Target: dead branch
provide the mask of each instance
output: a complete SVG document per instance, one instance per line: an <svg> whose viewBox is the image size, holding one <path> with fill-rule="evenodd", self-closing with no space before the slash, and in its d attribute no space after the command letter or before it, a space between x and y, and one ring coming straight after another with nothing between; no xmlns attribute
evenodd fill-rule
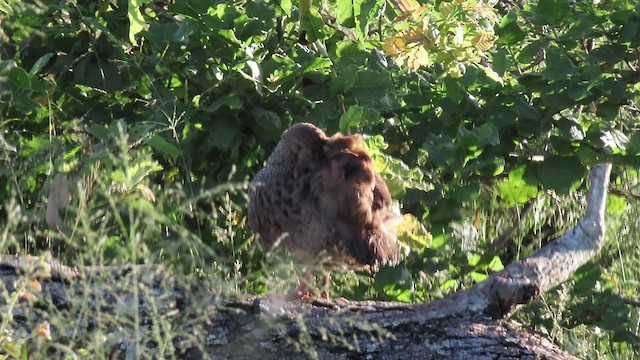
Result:
<svg viewBox="0 0 640 360"><path fill-rule="evenodd" d="M0 259L0 305L2 309L2 328L12 329L13 333L31 334L34 328L44 323L52 324L52 341L68 343L70 332L92 339L99 334L111 356L126 357L162 350L160 355L186 359L213 358L233 359L332 358L400 359L412 358L524 358L573 359L543 336L526 332L505 319L508 314L564 281L601 249L604 237L604 211L611 164L601 164L591 170L588 201L585 216L576 227L524 260L512 263L483 282L439 301L416 305L380 302L329 301L306 303L281 301L275 298L230 300L228 295L210 293L206 284L194 284L168 273L157 266L128 266L125 271L108 268L69 268L52 261L35 265L12 257ZM46 268L55 269L60 276L54 277ZM42 288L33 287L33 279L38 279ZM70 325L60 319L79 319Z"/></svg>

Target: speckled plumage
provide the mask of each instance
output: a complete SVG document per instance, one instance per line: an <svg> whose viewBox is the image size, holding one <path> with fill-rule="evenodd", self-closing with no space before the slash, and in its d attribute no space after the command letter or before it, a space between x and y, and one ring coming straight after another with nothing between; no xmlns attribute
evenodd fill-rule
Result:
<svg viewBox="0 0 640 360"><path fill-rule="evenodd" d="M330 256L332 262L369 265L393 264L398 261L399 251L396 237L392 229L392 223L398 220L400 215L393 211L391 198L384 180L373 170L373 162L362 145L362 136L344 136L339 134L329 137L312 124L299 123L286 130L263 169L255 177L250 184L248 217L250 227L256 232L268 250L278 246L287 249L301 260L313 262L322 254Z"/></svg>

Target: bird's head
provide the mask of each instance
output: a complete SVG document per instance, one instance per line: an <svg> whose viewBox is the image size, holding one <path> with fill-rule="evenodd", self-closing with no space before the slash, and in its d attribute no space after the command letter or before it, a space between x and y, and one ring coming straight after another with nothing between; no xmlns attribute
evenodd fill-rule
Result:
<svg viewBox="0 0 640 360"><path fill-rule="evenodd" d="M269 167L278 172L289 172L296 166L301 158L310 159L316 154L321 153L328 138L322 130L310 123L297 123L284 132L279 142L267 162Z"/></svg>
<svg viewBox="0 0 640 360"><path fill-rule="evenodd" d="M291 151L297 152L303 150L308 150L312 152L322 151L324 145L328 138L324 132L313 124L307 123L297 123L284 132L281 138L281 142L285 144Z"/></svg>

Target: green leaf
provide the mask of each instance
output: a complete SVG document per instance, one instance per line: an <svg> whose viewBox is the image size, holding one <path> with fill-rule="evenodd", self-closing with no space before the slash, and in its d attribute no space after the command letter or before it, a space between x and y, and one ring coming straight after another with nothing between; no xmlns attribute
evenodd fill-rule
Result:
<svg viewBox="0 0 640 360"><path fill-rule="evenodd" d="M570 13L570 8L568 0L539 0L537 8L537 13L542 15L548 24L555 27L562 23L566 19L567 19Z"/></svg>
<svg viewBox="0 0 640 360"><path fill-rule="evenodd" d="M354 41L345 40L337 43L335 50L335 55L338 59L338 64L343 65L349 64L350 65L356 65L361 66L367 64L368 57L370 56L370 52L367 51L362 44Z"/></svg>
<svg viewBox="0 0 640 360"><path fill-rule="evenodd" d="M591 90L593 84L585 83L570 83L567 87L567 92L570 97L575 101L580 101L585 99L592 95Z"/></svg>
<svg viewBox="0 0 640 360"><path fill-rule="evenodd" d="M631 137L629 141L628 152L629 155L634 155L636 156L640 155L640 131L635 131Z"/></svg>
<svg viewBox="0 0 640 360"><path fill-rule="evenodd" d="M298 5L301 18L302 17L306 16L309 12L313 4L312 5L313 1L311 0L299 0Z"/></svg>
<svg viewBox="0 0 640 360"><path fill-rule="evenodd" d="M500 76L504 76L504 75L508 68L509 62L506 49L502 48L495 51L492 55L492 67L495 72Z"/></svg>
<svg viewBox="0 0 640 360"><path fill-rule="evenodd" d="M226 106L230 109L241 109L243 105L242 101L236 94L232 93L227 93L215 100L211 105L200 107L200 109L208 113L213 113L217 111L221 106Z"/></svg>
<svg viewBox="0 0 640 360"><path fill-rule="evenodd" d="M471 201L477 199L480 193L480 184L478 183L471 184L455 188L451 192L447 195L461 203Z"/></svg>
<svg viewBox="0 0 640 360"><path fill-rule="evenodd" d="M303 74L312 73L318 73L327 74L330 72L332 64L333 64L331 60L327 58L316 57L309 61L303 64L299 72Z"/></svg>
<svg viewBox="0 0 640 360"><path fill-rule="evenodd" d="M282 120L278 114L273 111L261 108L257 108L252 111L252 114L256 125L259 131L259 135L268 138L277 138L280 134L282 130L283 125Z"/></svg>
<svg viewBox="0 0 640 360"><path fill-rule="evenodd" d="M350 91L356 101L367 101L376 102L387 95L389 93L393 92L393 86L388 72L383 73L366 70L358 72L356 80Z"/></svg>
<svg viewBox="0 0 640 360"><path fill-rule="evenodd" d="M537 174L542 184L546 188L553 189L562 194L567 194L575 190L582 182L586 174L586 170L583 164L575 157L570 157L552 156L537 165Z"/></svg>
<svg viewBox="0 0 640 360"><path fill-rule="evenodd" d="M290 17L292 16L292 11L293 7L292 0L281 0L280 3L280 5L284 12Z"/></svg>
<svg viewBox="0 0 640 360"><path fill-rule="evenodd" d="M339 66L336 68L336 72L338 75L332 83L331 86L332 90L338 93L342 94L348 91L353 87L356 82L358 74L359 67L354 64L349 64L346 66Z"/></svg>
<svg viewBox="0 0 640 360"><path fill-rule="evenodd" d="M382 292L385 286L391 284L399 288L409 288L411 284L411 275L406 266L396 266L394 267L384 266L377 271L375 275L374 287L380 292Z"/></svg>
<svg viewBox="0 0 640 360"><path fill-rule="evenodd" d="M615 23L618 24L622 25L627 23L637 16L635 11L624 9L626 10L621 10L613 12L610 16L610 20Z"/></svg>
<svg viewBox="0 0 640 360"><path fill-rule="evenodd" d="M613 342L622 343L626 343L636 345L640 344L640 337L635 334L635 333L625 329L615 331L612 337Z"/></svg>
<svg viewBox="0 0 640 360"><path fill-rule="evenodd" d="M517 58L518 62L524 64L530 64L540 55L541 51L549 47L550 43L548 39L540 39L534 41L523 48L520 52Z"/></svg>
<svg viewBox="0 0 640 360"><path fill-rule="evenodd" d="M494 272L501 271L504 269L504 266L499 256L497 255L495 255L491 260L488 265L488 269Z"/></svg>
<svg viewBox="0 0 640 360"><path fill-rule="evenodd" d="M574 293L579 294L588 295L594 288L596 283L600 278L601 274L601 270L600 266L596 263L590 261L586 264L577 269L573 276L574 285L572 289Z"/></svg>
<svg viewBox="0 0 640 360"><path fill-rule="evenodd" d="M150 146L164 154L170 156L168 157L176 158L180 156L181 152L177 146L169 142L159 135L154 135L149 139L145 142Z"/></svg>
<svg viewBox="0 0 640 360"><path fill-rule="evenodd" d="M454 220L462 220L461 206L460 202L454 199L446 199L440 199L430 210L429 218L432 223L448 223Z"/></svg>
<svg viewBox="0 0 640 360"><path fill-rule="evenodd" d="M589 19L580 18L575 21L572 21L569 30L563 35L563 39L569 40L580 41L586 38L595 38L599 37L601 32L600 27Z"/></svg>
<svg viewBox="0 0 640 360"><path fill-rule="evenodd" d="M31 90L31 79L28 73L23 69L19 67L11 69L8 74L9 86L14 96L18 96L22 95L24 91Z"/></svg>
<svg viewBox="0 0 640 360"><path fill-rule="evenodd" d="M526 32L522 30L517 21L518 17L516 13L511 10L508 14L503 17L499 26L496 30L496 34L498 38L497 42L506 45L512 45L517 44L524 40L526 36Z"/></svg>
<svg viewBox="0 0 640 360"><path fill-rule="evenodd" d="M0 11L1 11L11 16L12 14L13 16L14 12L10 4L5 0L0 0Z"/></svg>
<svg viewBox="0 0 640 360"><path fill-rule="evenodd" d="M174 14L183 15L188 18L195 19L199 17L199 12L191 6L185 2L186 3L175 3L175 2L167 6L169 12Z"/></svg>
<svg viewBox="0 0 640 360"><path fill-rule="evenodd" d="M222 150L229 150L233 144L237 141L236 137L237 133L237 129L232 126L218 126L211 132L208 141L214 146Z"/></svg>
<svg viewBox="0 0 640 360"><path fill-rule="evenodd" d="M440 234L433 234L432 236L432 240L430 246L430 247L434 249L438 249L446 245L449 238L446 234L442 233L438 233Z"/></svg>
<svg viewBox="0 0 640 360"><path fill-rule="evenodd" d="M40 71L48 62L54 54L55 53L47 53L39 58L33 66L29 72L29 75L32 77Z"/></svg>
<svg viewBox="0 0 640 360"><path fill-rule="evenodd" d="M35 136L25 144L27 146L23 150L22 156L30 156L36 152L45 149L43 148L47 148L52 144L48 136ZM27 150L28 149L31 151L27 152Z"/></svg>
<svg viewBox="0 0 640 360"><path fill-rule="evenodd" d="M384 4L384 0L353 0L354 13L355 17L356 35L359 40L363 40L367 38L367 26L375 21L378 15L380 10Z"/></svg>
<svg viewBox="0 0 640 360"><path fill-rule="evenodd" d="M441 290L455 289L456 288L459 286L459 282L458 281L453 279L449 279L442 283L441 287L440 285Z"/></svg>
<svg viewBox="0 0 640 360"><path fill-rule="evenodd" d="M301 21L301 27L306 34L306 38L308 42L314 42L318 40L322 40L326 39L330 35L320 15L316 9L310 9L306 14L302 16Z"/></svg>
<svg viewBox="0 0 640 360"><path fill-rule="evenodd" d="M24 348L23 345L28 342L26 341L9 341L5 340L2 344L2 350L7 353L15 359L20 359L21 357L22 352Z"/></svg>
<svg viewBox="0 0 640 360"><path fill-rule="evenodd" d="M121 88L122 84L122 78L117 67L114 62L106 61L96 62L86 57L85 60L80 60L74 70L73 75L74 81L78 84L92 88L107 91L115 91Z"/></svg>
<svg viewBox="0 0 640 360"><path fill-rule="evenodd" d="M6 96L7 97L12 97L12 101L28 100L23 97L25 91L31 89L31 78L25 70L16 65L15 61L11 60L4 61L0 60L0 97Z"/></svg>
<svg viewBox="0 0 640 360"><path fill-rule="evenodd" d="M489 276L486 274L474 271L473 271L469 273L469 274L474 281L475 283L479 283L485 280Z"/></svg>
<svg viewBox="0 0 640 360"><path fill-rule="evenodd" d="M139 9L143 5L152 1L150 0L128 0L127 2L128 6L127 15L130 24L129 29L129 40L132 44L137 45L137 43L135 39L135 35L142 31L145 27L146 23Z"/></svg>
<svg viewBox="0 0 640 360"><path fill-rule="evenodd" d="M357 130L361 125L363 119L364 121L364 110L361 106L357 105L353 105L339 118L339 128L342 133L347 134L351 134L353 130Z"/></svg>
<svg viewBox="0 0 640 360"><path fill-rule="evenodd" d="M627 202L625 198L613 194L609 194L607 198L606 207L607 216L611 216L618 217L622 215L625 211L627 207Z"/></svg>
<svg viewBox="0 0 640 360"><path fill-rule="evenodd" d="M431 235L417 218L411 214L403 214L402 219L394 228L396 231L397 237L400 243L407 245L410 249L422 249L431 245L432 239Z"/></svg>
<svg viewBox="0 0 640 360"><path fill-rule="evenodd" d="M578 73L578 67L563 53L555 47L550 47L547 52L547 56L545 62L546 68L539 74L546 79L554 81L566 79L570 76Z"/></svg>
<svg viewBox="0 0 640 360"><path fill-rule="evenodd" d="M594 49L589 55L594 61L599 62L604 62L608 63L612 65L617 63L623 60L627 54L627 47L622 45L616 44L604 44Z"/></svg>
<svg viewBox="0 0 640 360"><path fill-rule="evenodd" d="M428 153L432 161L439 166L447 168L455 173L459 173L462 169L465 161L458 155L459 146L453 142L452 138L442 136L438 137L430 133L423 145L423 147Z"/></svg>
<svg viewBox="0 0 640 360"><path fill-rule="evenodd" d="M461 144L470 149L481 148L485 147L487 145L499 145L500 143L498 131L492 123L486 123L478 127L474 128L470 131L461 126L458 130L458 136L461 140Z"/></svg>
<svg viewBox="0 0 640 360"><path fill-rule="evenodd" d="M85 131L90 134L94 136L99 140L103 142L108 142L111 135L112 136L113 135L113 131L109 128L104 125L95 124L91 124L85 128Z"/></svg>
<svg viewBox="0 0 640 360"><path fill-rule="evenodd" d="M508 179L497 183L499 196L510 206L525 204L529 200L537 196L538 190L536 186L527 184L523 177L526 169L526 165L521 165L509 173Z"/></svg>
<svg viewBox="0 0 640 360"><path fill-rule="evenodd" d="M347 27L354 27L355 25L353 1L349 0L347 1L343 0L341 1L337 1L336 8L336 19L340 25Z"/></svg>

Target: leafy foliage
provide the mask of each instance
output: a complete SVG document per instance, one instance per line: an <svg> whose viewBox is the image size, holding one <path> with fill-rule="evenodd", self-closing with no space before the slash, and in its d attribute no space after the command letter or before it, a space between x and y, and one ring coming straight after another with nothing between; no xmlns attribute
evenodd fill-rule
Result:
<svg viewBox="0 0 640 360"><path fill-rule="evenodd" d="M235 3L202 1L156 2L130 0L126 2L45 3L32 1L0 2L0 149L1 245L8 252L37 252L47 249L71 263L162 262L193 276L223 279L219 291L284 291L297 268L285 257L264 254L254 242L243 214L247 179L261 167L284 129L296 121L310 121L332 132L363 132L367 147L406 216L399 229L407 253L401 266L382 269L373 277L367 273L335 275L332 295L412 301L430 300L482 280L504 264L529 253L576 222L588 167L606 159L619 165L614 180L620 196L609 201L614 229L638 229L632 215L637 206L637 171L640 137L637 132L640 53L640 6L624 0L570 3L566 0L543 0L526 4L459 0L428 2L370 0L325 2L255 1ZM637 292L637 272L616 277L621 269L635 269L640 256L623 258L620 245L605 250L600 261L576 275L571 301L560 294L543 306L529 308L520 315L560 338L564 329L596 326L609 332L608 341L621 345L623 355L637 342L636 313L622 299ZM70 183L71 205L60 209L65 228L55 231L45 220L55 174L64 174ZM615 322L593 316L605 308L615 309Z"/></svg>

